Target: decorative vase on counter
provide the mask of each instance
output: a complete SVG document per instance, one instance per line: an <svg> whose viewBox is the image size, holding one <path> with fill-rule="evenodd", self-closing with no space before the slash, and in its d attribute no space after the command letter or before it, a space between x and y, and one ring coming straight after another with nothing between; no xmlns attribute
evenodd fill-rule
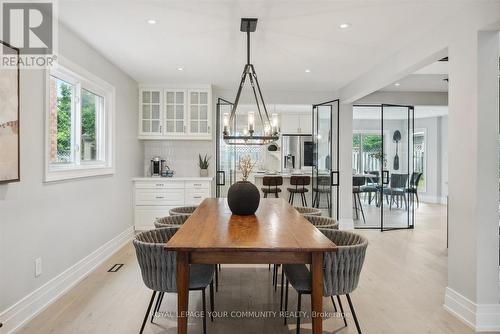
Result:
<svg viewBox="0 0 500 334"><path fill-rule="evenodd" d="M227 198L229 207L232 213L236 215L254 215L259 205L260 199L260 193L258 189L255 185L250 182L246 181L238 181L229 187Z"/></svg>
<svg viewBox="0 0 500 334"><path fill-rule="evenodd" d="M208 169L200 169L200 177L208 177Z"/></svg>

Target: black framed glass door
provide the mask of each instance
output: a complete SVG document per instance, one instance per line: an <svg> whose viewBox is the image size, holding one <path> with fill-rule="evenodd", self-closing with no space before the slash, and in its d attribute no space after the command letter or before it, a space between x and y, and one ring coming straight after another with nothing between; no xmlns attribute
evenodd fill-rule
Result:
<svg viewBox="0 0 500 334"><path fill-rule="evenodd" d="M339 203L339 137L339 99L312 105L313 152L312 183L312 206L318 208L325 210L325 215L336 218L338 221L339 215L338 209Z"/></svg>
<svg viewBox="0 0 500 334"><path fill-rule="evenodd" d="M414 173L414 106L383 104L379 105L354 105L353 114L352 156L353 182L353 213L354 227L360 229L379 229L383 231L414 228L414 196L416 173Z"/></svg>
<svg viewBox="0 0 500 334"><path fill-rule="evenodd" d="M236 147L231 145L226 145L222 137L222 128L224 125L224 114L230 115L234 104L221 98L218 98L216 108L216 197L227 197L227 192L229 188L236 180L236 156L235 151Z"/></svg>
<svg viewBox="0 0 500 334"><path fill-rule="evenodd" d="M382 155L385 160L385 168L381 171L382 175L382 186L380 191L381 225L381 231L414 228L414 205L412 189L417 186L412 184L416 177L414 173L414 106L383 104L381 106L381 114L382 122L381 126L382 138Z"/></svg>

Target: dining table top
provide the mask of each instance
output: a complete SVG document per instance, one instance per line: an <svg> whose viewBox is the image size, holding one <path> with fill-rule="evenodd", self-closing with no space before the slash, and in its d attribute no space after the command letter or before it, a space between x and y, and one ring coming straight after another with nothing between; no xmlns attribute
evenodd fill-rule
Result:
<svg viewBox="0 0 500 334"><path fill-rule="evenodd" d="M254 251L277 252L314 252L335 251L337 246L287 202L283 199L261 199L256 215L245 216L233 215L227 203L227 198L206 198L198 207L169 241L166 245L166 249L177 251L212 251L250 252Z"/></svg>

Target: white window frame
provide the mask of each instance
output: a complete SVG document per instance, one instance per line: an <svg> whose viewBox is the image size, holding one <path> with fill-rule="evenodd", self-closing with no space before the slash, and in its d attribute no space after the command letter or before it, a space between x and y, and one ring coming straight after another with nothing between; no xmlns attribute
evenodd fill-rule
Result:
<svg viewBox="0 0 500 334"><path fill-rule="evenodd" d="M79 66L59 56L59 63L46 71L45 90L45 168L44 182L48 182L95 176L115 174L115 135L114 131L115 125L115 88L110 84ZM72 152L73 158L71 163L65 164L51 164L49 159L50 147L49 121L50 109L50 79L51 75L74 85L75 89L72 114L72 128L81 130L81 93L82 89L103 97L104 101L101 112L96 111L96 117L100 118L96 132L101 139L96 143L100 146L97 153L96 161L80 161L81 131L72 130Z"/></svg>

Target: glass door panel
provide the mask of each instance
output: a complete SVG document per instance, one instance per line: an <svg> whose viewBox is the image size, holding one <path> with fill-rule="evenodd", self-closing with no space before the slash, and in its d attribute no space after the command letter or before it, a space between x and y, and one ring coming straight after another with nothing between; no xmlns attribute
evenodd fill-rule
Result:
<svg viewBox="0 0 500 334"><path fill-rule="evenodd" d="M338 219L338 201L339 191L338 186L339 174L338 170L339 158L339 101L335 100L313 106L312 120L313 128L313 157L312 180L312 205L325 211L324 215Z"/></svg>
<svg viewBox="0 0 500 334"><path fill-rule="evenodd" d="M383 171L384 184L381 190L382 199L380 200L382 215L382 221L381 230L389 230L413 227L413 196L411 193L411 179L414 171L413 118L413 107L408 106L392 105L383 104L381 107L382 119L382 155L385 160L385 167Z"/></svg>
<svg viewBox="0 0 500 334"><path fill-rule="evenodd" d="M216 197L227 197L227 192L229 188L236 180L236 146L232 145L228 145L224 142L222 133L224 121L224 114L230 115L234 104L219 97L217 104L216 113L216 132L216 170Z"/></svg>
<svg viewBox="0 0 500 334"><path fill-rule="evenodd" d="M386 159L383 158L382 145L383 140L382 129L382 114L380 105L354 105L353 110L352 160L353 188L352 192L353 214L354 228L363 228L380 229L382 225L382 221L380 197L380 191L382 187L382 175L386 174L385 172Z"/></svg>

